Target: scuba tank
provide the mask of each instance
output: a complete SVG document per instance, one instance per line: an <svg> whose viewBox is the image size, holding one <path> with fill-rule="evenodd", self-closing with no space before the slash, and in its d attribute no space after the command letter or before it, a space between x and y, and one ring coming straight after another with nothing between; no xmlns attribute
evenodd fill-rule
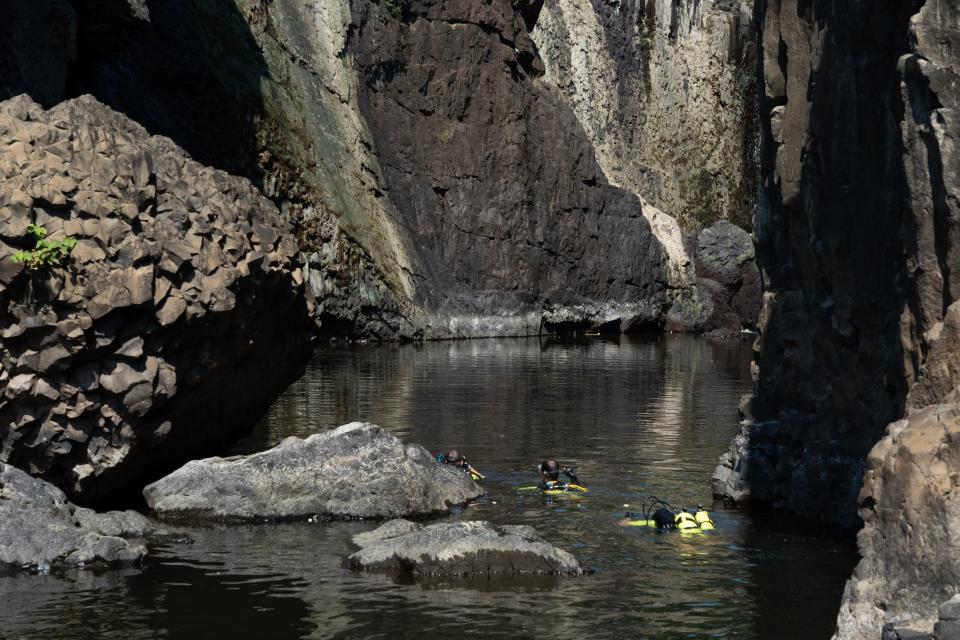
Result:
<svg viewBox="0 0 960 640"><path fill-rule="evenodd" d="M641 514L627 513L626 518L632 518L623 524L627 526L645 526L662 529L675 529L683 531L705 531L714 529L714 524L706 510L700 504L693 513L684 508L677 509L665 501L654 496L649 496L644 504Z"/></svg>
<svg viewBox="0 0 960 640"><path fill-rule="evenodd" d="M697 510L693 515L701 530L710 530L714 529L714 524L706 510L705 511L701 505L698 505Z"/></svg>

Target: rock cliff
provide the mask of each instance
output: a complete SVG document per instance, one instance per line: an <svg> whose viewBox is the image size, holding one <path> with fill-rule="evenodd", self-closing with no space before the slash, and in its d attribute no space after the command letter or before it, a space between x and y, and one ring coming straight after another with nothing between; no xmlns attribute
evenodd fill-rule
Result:
<svg viewBox="0 0 960 640"><path fill-rule="evenodd" d="M960 296L956 163L954 60L947 51L952 31L941 26L957 17L947 3L928 3L917 13L910 6L779 2L759 3L763 32L762 69L762 188L755 229L765 289L755 361L756 387L741 434L718 477L718 492L744 494L830 521L853 526L866 453L882 436L888 423L903 416L915 381L947 372L935 348L949 305ZM923 384L914 394L923 403L937 402L950 385L942 380Z"/></svg>
<svg viewBox="0 0 960 640"><path fill-rule="evenodd" d="M750 24L743 7L706 3L626 7L631 20L623 21L607 2L584 8L590 20L603 23L610 50L591 50L569 65L577 40L539 25L558 24L561 6L499 0L484 3L413 1L348 3L344 0L203 2L45 0L34 8L5 7L9 24L27 24L51 15L66 36L44 48L45 72L39 74L22 46L3 58L12 70L5 92L27 90L48 105L70 95L89 93L157 133L169 136L199 161L251 178L293 221L322 332L391 338L526 334L540 331L544 308L594 303L612 305L628 326L664 323L676 299L697 299L691 258L675 240L671 214L700 227L722 216L744 222L753 203L751 127L742 125L752 93ZM587 117L591 102L561 88L561 76L630 57L616 82L596 88L624 100L605 138ZM629 141L614 148L609 144L629 132ZM676 181L670 168L679 162L684 168ZM635 194L650 195L659 212ZM646 26L636 38L632 19Z"/></svg>
<svg viewBox="0 0 960 640"><path fill-rule="evenodd" d="M136 492L135 481L159 474L203 451L213 451L243 434L281 391L300 374L307 357L309 337L302 273L293 261L298 250L278 209L247 181L198 164L166 138L152 137L140 126L89 97L66 101L47 111L23 96L0 103L0 270L0 458L90 502L128 486ZM11 260L16 251L34 250L28 224L44 228L48 241L77 240L74 251L58 263L42 262L32 268Z"/></svg>
<svg viewBox="0 0 960 640"><path fill-rule="evenodd" d="M837 638L878 638L884 622L911 616L935 621L937 604L956 589L950 537L952 481L957 472L949 407L939 405L957 384L960 247L958 196L956 35L960 19L956 2L848 3L759 0L757 10L762 32L760 60L761 190L754 226L765 291L755 352L755 396L744 401L741 430L714 477L715 493L739 500L758 500L791 509L803 515L850 527L858 524L857 509L866 524L858 541L864 558L846 592Z"/></svg>
<svg viewBox="0 0 960 640"><path fill-rule="evenodd" d="M569 104L597 152L597 159L610 181L645 196L651 203L676 217L685 227L698 229L724 218L749 228L756 198L756 158L758 139L756 100L756 31L752 17L752 2L700 0L546 0L531 34L545 63L544 82Z"/></svg>

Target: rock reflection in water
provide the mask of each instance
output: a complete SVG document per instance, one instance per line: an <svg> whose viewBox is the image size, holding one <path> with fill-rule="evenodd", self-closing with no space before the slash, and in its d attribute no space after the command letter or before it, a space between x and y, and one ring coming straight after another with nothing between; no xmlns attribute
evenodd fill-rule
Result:
<svg viewBox="0 0 960 640"><path fill-rule="evenodd" d="M750 341L714 341L678 335L636 340L594 340L566 343L526 340L489 340L367 347L332 347L318 350L305 376L274 405L269 415L237 450L259 450L289 435L304 436L354 420L370 420L435 452L456 446L485 474L486 498L449 518L532 525L549 541L573 553L594 575L502 585L499 581L410 580L349 570L343 561L354 550L349 537L379 525L374 522L293 523L187 529L195 544L160 548L142 573L61 579L28 575L0 581L0 637L88 637L91 628L102 638L200 637L203 629L225 638L418 638L432 634L495 638L655 638L700 637L805 639L829 636L843 584L856 558L851 547L783 520L711 506L717 530L708 534L667 533L616 525L626 509L636 509L650 492L679 505L711 505L710 480L716 460L737 428L737 396L749 390ZM534 483L537 463L547 455L575 468L591 493L550 497L516 488Z"/></svg>

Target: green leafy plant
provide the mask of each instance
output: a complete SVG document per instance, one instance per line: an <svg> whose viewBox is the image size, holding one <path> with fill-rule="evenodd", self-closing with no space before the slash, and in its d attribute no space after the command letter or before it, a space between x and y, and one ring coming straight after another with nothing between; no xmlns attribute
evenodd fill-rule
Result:
<svg viewBox="0 0 960 640"><path fill-rule="evenodd" d="M51 266L60 265L62 261L77 246L77 240L71 237L67 237L61 240L47 240L47 229L41 225L29 224L26 231L35 239L35 246L33 250L16 252L10 257L14 262L25 265L27 269L34 271Z"/></svg>
<svg viewBox="0 0 960 640"><path fill-rule="evenodd" d="M448 127L440 132L439 138L440 142L444 145L449 145L452 141L454 132L453 127Z"/></svg>
<svg viewBox="0 0 960 640"><path fill-rule="evenodd" d="M404 4L404 0L384 0L385 5L393 17L398 20L402 19L405 9Z"/></svg>

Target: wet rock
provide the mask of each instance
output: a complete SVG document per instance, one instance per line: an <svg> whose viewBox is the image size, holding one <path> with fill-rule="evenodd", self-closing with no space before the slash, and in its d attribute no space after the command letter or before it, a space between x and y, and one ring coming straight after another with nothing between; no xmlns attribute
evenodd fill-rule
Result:
<svg viewBox="0 0 960 640"><path fill-rule="evenodd" d="M284 387L299 375L309 353L309 324L303 282L294 280L296 250L290 227L280 212L247 181L199 165L166 138L150 136L145 129L87 96L67 101L47 111L23 95L0 104L0 133L11 143L0 146L0 263L16 266L0 284L0 368L15 375L0 383L0 459L55 483L75 499L94 500L133 488L138 480L157 478L192 457L211 454L245 433ZM44 225L51 241L70 236L79 241L74 253L62 262L32 272L9 260L14 251L32 248L25 223ZM240 272L254 254L263 257L257 267ZM20 420L26 406L34 421ZM256 306L236 302L256 299ZM61 428L66 415L71 428Z"/></svg>
<svg viewBox="0 0 960 640"><path fill-rule="evenodd" d="M88 566L139 563L147 553L144 538L162 535L162 531L141 515L132 511L99 513L72 505L59 489L7 464L0 463L0 572L19 569L43 571L64 566Z"/></svg>
<svg viewBox="0 0 960 640"><path fill-rule="evenodd" d="M465 474L453 467L437 463L425 449L415 444L405 444L376 425L356 422L302 439L289 437L269 450L245 456L196 460L145 488L143 493L150 508L161 517L194 517L204 519L281 519L317 515L327 517L356 518L384 518L445 512L450 506L463 504L483 494L482 490Z"/></svg>
<svg viewBox="0 0 960 640"><path fill-rule="evenodd" d="M432 524L428 526L403 520L393 520L372 531L354 536L352 541L361 549L349 556L350 565L357 569L392 572L408 572L418 576L467 576L509 574L579 574L583 572L579 563L571 554L543 540L534 528L529 526L494 525L484 521L474 521Z"/></svg>
<svg viewBox="0 0 960 640"><path fill-rule="evenodd" d="M739 334L742 328L752 329L756 327L762 301L760 275L756 264L753 240L746 231L727 221L720 221L700 232L696 238L695 261L698 288L706 289L709 293L713 304L713 312L705 329L709 331Z"/></svg>

